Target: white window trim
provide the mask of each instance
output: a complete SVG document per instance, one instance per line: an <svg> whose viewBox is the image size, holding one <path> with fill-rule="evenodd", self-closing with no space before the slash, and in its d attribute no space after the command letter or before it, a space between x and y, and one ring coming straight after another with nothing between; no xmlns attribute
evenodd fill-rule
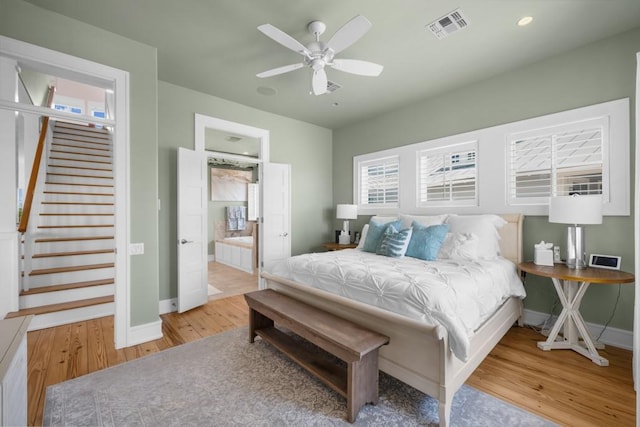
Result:
<svg viewBox="0 0 640 427"><path fill-rule="evenodd" d="M444 144L434 147L421 149L416 152L417 184L416 205L421 208L444 207L451 207L474 206L478 206L478 166L480 162L478 148L478 140L472 140L466 142L451 144ZM475 162L474 193L474 198L465 200L447 200L425 201L421 200L422 181L421 158L426 154L448 154L455 151L466 150L471 150L475 150Z"/></svg>
<svg viewBox="0 0 640 427"><path fill-rule="evenodd" d="M353 198L354 202L358 207L358 214L378 214L392 211L396 211L399 207L399 201L401 198L401 180L402 174L400 157L396 154L385 155L384 152L377 152L370 155L360 156L354 157L353 171L354 173L354 189ZM361 181L361 168L370 163L382 162L391 159L398 159L398 203L372 204L365 204L361 203L360 195Z"/></svg>
<svg viewBox="0 0 640 427"><path fill-rule="evenodd" d="M376 208L369 206L359 206L359 215L387 215L401 212L411 214L426 213L430 214L449 213L472 214L477 213L521 213L534 216L548 215L548 205L546 201L537 203L513 205L509 203L508 184L509 135L532 130L547 128L594 118L605 118L609 121L608 148L603 151L603 161L611 165L608 177L603 176L603 186L608 179L609 198L603 202L603 214L607 216L630 216L630 137L629 98L602 103L497 126L412 144L386 150L354 156L353 169L353 202L358 203L359 185L359 162L393 156L399 156L399 202L397 207ZM478 140L476 194L477 202L475 206L419 206L419 182L418 178L419 162L418 151L468 142Z"/></svg>

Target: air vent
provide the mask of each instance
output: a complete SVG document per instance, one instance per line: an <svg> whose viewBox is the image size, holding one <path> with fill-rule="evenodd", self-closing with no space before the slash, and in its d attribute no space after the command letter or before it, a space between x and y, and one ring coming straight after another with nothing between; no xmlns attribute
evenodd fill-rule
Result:
<svg viewBox="0 0 640 427"><path fill-rule="evenodd" d="M328 81L327 84L327 91L328 93L332 93L341 88L342 86L334 82L330 81Z"/></svg>
<svg viewBox="0 0 640 427"><path fill-rule="evenodd" d="M457 31L465 28L469 25L469 21L462 13L461 9L457 9L452 12L432 22L426 26L434 35L438 39L442 39Z"/></svg>

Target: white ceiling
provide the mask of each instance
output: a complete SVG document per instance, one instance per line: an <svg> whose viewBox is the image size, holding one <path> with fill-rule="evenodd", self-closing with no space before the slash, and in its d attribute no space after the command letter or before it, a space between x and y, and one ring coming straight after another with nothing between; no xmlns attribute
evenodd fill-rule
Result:
<svg viewBox="0 0 640 427"><path fill-rule="evenodd" d="M179 0L26 0L31 3L158 48L158 74L160 80L257 108L330 128L336 128L410 104L427 97L469 84L640 26L640 0L398 0L393 2L368 0ZM357 14L365 15L373 24L372 29L353 45L341 53L338 57L365 60L385 65L380 77L362 77L328 69L329 78L343 87L330 95L310 96L311 71L307 68L265 79L256 78L255 73L300 61L300 56L276 43L258 31L257 26L270 23L305 44L313 40L306 28L308 21L323 20L328 29L321 39L327 41L336 30ZM461 8L470 23L469 28L438 41L424 26L456 8ZM526 15L533 16L534 22L526 27L517 27L516 22ZM275 95L264 95L258 92L259 87L275 89Z"/></svg>

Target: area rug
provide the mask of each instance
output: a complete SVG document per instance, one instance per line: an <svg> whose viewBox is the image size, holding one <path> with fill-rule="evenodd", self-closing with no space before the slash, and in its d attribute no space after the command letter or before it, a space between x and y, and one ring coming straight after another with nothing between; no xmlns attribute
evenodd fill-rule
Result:
<svg viewBox="0 0 640 427"><path fill-rule="evenodd" d="M248 343L248 329L244 327L173 348L52 386L47 388L43 425L50 426L225 426L239 425L262 426L402 426L425 425L438 422L437 401L381 372L378 405L366 405L360 412L354 424L346 422L346 401L268 344L259 339L253 344ZM554 424L468 386L463 386L454 397L451 422L453 426L550 426Z"/></svg>

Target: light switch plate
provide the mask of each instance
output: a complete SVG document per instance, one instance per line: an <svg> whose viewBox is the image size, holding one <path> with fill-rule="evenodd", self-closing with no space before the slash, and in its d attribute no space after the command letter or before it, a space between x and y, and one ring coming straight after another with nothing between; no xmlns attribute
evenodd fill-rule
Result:
<svg viewBox="0 0 640 427"><path fill-rule="evenodd" d="M144 254L144 243L131 243L129 246L129 255L139 255Z"/></svg>

